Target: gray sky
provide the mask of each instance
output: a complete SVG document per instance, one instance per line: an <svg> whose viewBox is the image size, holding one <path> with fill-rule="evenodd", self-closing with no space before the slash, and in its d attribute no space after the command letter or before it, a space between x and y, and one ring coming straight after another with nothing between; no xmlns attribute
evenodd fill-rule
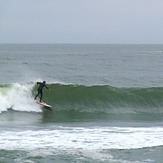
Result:
<svg viewBox="0 0 163 163"><path fill-rule="evenodd" d="M0 43L163 43L163 0L0 0Z"/></svg>

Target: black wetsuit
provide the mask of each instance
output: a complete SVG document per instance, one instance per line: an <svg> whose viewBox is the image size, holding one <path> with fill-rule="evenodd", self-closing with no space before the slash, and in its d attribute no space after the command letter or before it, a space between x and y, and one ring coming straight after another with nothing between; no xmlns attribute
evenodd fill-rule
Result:
<svg viewBox="0 0 163 163"><path fill-rule="evenodd" d="M49 89L45 84L45 82L40 83L42 82L37 82L37 86L39 84L38 90L38 94L35 96L35 100L40 94L40 103L42 100L43 92L42 91L45 86L48 90Z"/></svg>

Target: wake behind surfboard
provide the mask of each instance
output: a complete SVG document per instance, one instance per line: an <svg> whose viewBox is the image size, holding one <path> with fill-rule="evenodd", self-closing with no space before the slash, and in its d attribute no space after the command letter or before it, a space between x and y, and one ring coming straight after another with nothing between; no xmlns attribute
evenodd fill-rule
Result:
<svg viewBox="0 0 163 163"><path fill-rule="evenodd" d="M52 106L46 103L35 100L36 102L37 103L43 106L44 107L50 108L51 110Z"/></svg>

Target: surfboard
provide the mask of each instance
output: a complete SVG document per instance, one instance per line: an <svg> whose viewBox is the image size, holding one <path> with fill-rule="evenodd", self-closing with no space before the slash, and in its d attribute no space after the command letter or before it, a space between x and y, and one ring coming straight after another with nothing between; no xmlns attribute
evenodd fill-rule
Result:
<svg viewBox="0 0 163 163"><path fill-rule="evenodd" d="M37 103L43 106L43 107L52 108L52 106L44 102L42 102L35 100L36 102Z"/></svg>

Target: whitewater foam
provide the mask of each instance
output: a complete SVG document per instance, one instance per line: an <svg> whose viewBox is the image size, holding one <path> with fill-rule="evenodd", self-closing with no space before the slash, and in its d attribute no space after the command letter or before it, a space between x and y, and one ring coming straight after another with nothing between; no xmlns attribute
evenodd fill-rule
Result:
<svg viewBox="0 0 163 163"><path fill-rule="evenodd" d="M13 149L21 150L19 149L27 150L50 149L82 149L92 150L113 149L136 149L148 147L161 146L163 145L162 137L163 137L163 127L154 127L148 128L142 127L138 128L126 127L92 127L88 128L82 127L61 127L63 128L58 127L57 129L51 130L45 129L47 130L37 130L15 131L2 131L0 134L0 140L0 149L4 149L8 150Z"/></svg>
<svg viewBox="0 0 163 163"><path fill-rule="evenodd" d="M7 86L6 90L2 92L1 90L0 95L0 112L5 111L6 111L10 108L17 111L26 111L30 112L31 111L40 112L41 110L39 105L37 105L33 99L32 94L33 84L27 84L23 85L16 83L9 86Z"/></svg>

